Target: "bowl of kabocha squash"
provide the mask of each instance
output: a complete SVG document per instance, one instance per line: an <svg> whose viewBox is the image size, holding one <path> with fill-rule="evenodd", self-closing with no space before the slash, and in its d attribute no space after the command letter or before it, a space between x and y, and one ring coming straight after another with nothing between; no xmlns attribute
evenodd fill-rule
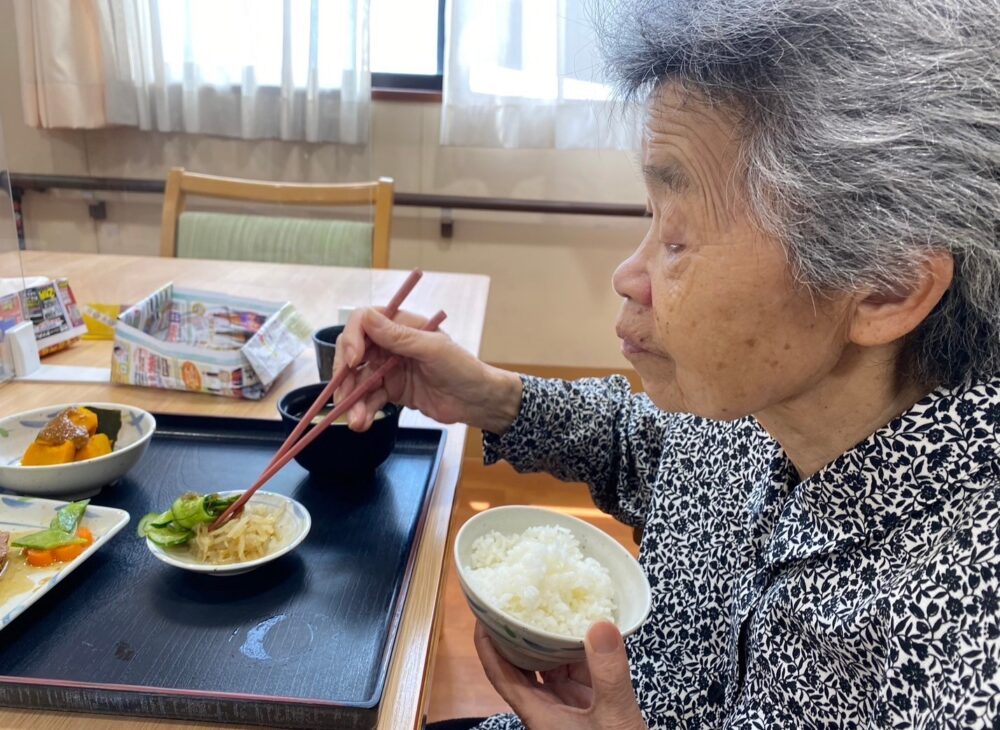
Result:
<svg viewBox="0 0 1000 730"><path fill-rule="evenodd" d="M49 406L0 418L0 488L27 495L72 498L92 496L127 473L141 458L157 426L152 415L138 407L109 403L80 403Z"/></svg>

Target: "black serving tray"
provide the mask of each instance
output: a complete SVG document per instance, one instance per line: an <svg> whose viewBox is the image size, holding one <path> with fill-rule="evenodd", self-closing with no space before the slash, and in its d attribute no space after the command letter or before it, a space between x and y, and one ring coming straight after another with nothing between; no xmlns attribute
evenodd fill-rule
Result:
<svg viewBox="0 0 1000 730"><path fill-rule="evenodd" d="M292 496L310 511L313 526L306 540L294 551L252 572L218 578L176 569L157 561L133 530L143 513L165 509L183 490L210 491L246 488L263 469L285 436L280 422L258 420L157 415L157 430L143 459L125 478L93 498L93 503L128 510L131 524L0 633L0 705L298 728L317 727L371 728L375 725L388 665L413 567L413 557L444 446L444 430L401 428L395 450L370 481L345 489L315 481L293 461L265 489Z"/></svg>

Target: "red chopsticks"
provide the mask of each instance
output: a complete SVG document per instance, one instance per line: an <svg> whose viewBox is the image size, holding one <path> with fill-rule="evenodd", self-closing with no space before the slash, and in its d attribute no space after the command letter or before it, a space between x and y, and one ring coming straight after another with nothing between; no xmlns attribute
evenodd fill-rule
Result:
<svg viewBox="0 0 1000 730"><path fill-rule="evenodd" d="M319 423L283 453L275 458L250 488L235 502L213 522L209 529L214 530L226 523L236 511L242 508L255 492L316 438L334 421L349 410L357 401L380 386L385 375L399 365L400 357L393 355L374 371L371 376L361 383L346 397ZM444 311L439 311L420 329L433 333L446 318ZM303 418L304 423L310 423Z"/></svg>
<svg viewBox="0 0 1000 730"><path fill-rule="evenodd" d="M331 379L278 450L267 467L273 466L289 447L296 442L314 418L330 400L336 390L343 382L351 371L350 367L345 366L338 372L332 375ZM422 276L422 272L416 268L408 276L387 305L384 314L390 319L394 318L403 302L413 289Z"/></svg>
<svg viewBox="0 0 1000 730"><path fill-rule="evenodd" d="M342 384L351 369L345 366L334 376L300 420L298 424L279 449L269 464L251 487L210 525L209 530L214 530L226 523L235 513L241 509L256 491L305 448L334 421L345 413L360 399L380 386L386 374L399 365L400 357L392 355L364 381L360 383L321 421L303 436L302 435L318 412L326 405L336 388ZM413 270L386 307L385 315L391 318L398 312L398 308L423 274L418 270ZM440 310L421 329L425 331L435 331L447 316Z"/></svg>

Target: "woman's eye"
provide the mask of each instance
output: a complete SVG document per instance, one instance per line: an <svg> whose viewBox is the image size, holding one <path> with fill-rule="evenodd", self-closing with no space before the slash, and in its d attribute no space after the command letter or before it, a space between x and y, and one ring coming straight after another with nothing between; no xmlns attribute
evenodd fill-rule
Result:
<svg viewBox="0 0 1000 730"><path fill-rule="evenodd" d="M674 254L678 254L682 252L685 248L684 244L676 243L666 243L665 246L668 253Z"/></svg>

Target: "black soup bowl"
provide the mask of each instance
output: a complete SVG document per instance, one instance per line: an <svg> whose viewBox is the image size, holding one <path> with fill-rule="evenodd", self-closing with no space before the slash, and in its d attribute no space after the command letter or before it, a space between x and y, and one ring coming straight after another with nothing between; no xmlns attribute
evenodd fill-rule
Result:
<svg viewBox="0 0 1000 730"><path fill-rule="evenodd" d="M295 460L315 478L327 481L349 481L356 482L370 477L378 466L387 459L394 447L397 437L400 406L387 403L382 409L383 417L376 418L367 432L356 432L350 429L345 422L331 424L311 443L296 456ZM278 403L278 409L287 435L291 433L326 385L322 382L292 390L283 396ZM322 415L329 412L327 407L313 421L318 421ZM332 399L326 406L333 406ZM309 426L307 433L316 426Z"/></svg>

